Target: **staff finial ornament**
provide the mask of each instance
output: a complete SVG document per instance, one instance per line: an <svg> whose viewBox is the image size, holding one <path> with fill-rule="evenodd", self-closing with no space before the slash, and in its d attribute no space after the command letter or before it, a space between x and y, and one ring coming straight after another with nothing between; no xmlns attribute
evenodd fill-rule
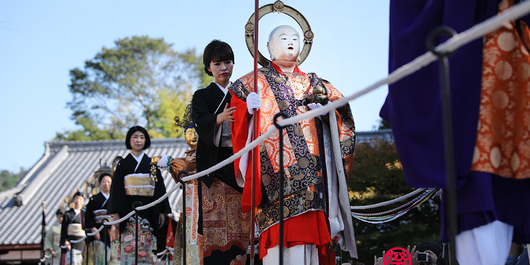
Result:
<svg viewBox="0 0 530 265"><path fill-rule="evenodd" d="M300 62L297 63L297 65L301 65L306 59L310 52L313 41L314 35L306 18L299 12L295 9L288 5L284 5L282 1L279 0L274 3L263 6L258 10L258 18L260 19L266 15L272 13L282 13L287 15L293 18L298 24L301 28L304 36L304 43L303 48L300 54ZM252 14L249 19L245 27L245 38L248 50L254 58L254 14ZM258 60L259 64L263 66L267 66L272 62L266 58L258 51L259 55Z"/></svg>

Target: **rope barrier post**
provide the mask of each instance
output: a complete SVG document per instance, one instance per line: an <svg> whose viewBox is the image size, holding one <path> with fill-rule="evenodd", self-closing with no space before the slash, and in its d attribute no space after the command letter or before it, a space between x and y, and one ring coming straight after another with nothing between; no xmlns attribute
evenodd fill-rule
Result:
<svg viewBox="0 0 530 265"><path fill-rule="evenodd" d="M186 182L182 180L181 175L184 174L187 176L190 174L186 171L179 171L177 175L177 179L180 184L181 182L183 193L182 199L183 203L182 202L183 206L182 223L183 223L181 236L182 248L182 252L183 264L187 264L186 261L186 209ZM202 187L198 187L198 189L200 188Z"/></svg>
<svg viewBox="0 0 530 265"><path fill-rule="evenodd" d="M135 264L138 264L138 245L139 227L139 212L137 209L137 207L142 206L142 203L138 201L135 201L132 206L135 212L136 222L135 241Z"/></svg>
<svg viewBox="0 0 530 265"><path fill-rule="evenodd" d="M457 232L456 190L455 185L456 174L455 170L454 153L453 128L452 119L451 96L449 65L448 58L452 53L448 52L440 52L435 49L434 40L442 34L447 35L451 37L457 34L453 29L444 26L434 29L428 36L426 42L428 48L433 54L437 56L440 64L442 104L442 112L444 132L445 165L446 175L446 190L447 194L446 198L447 214L446 218L449 228L449 249L451 254L449 258L451 265L458 264L456 260L456 244L455 239Z"/></svg>
<svg viewBox="0 0 530 265"><path fill-rule="evenodd" d="M105 258L105 265L109 264L108 263L108 256L107 243L108 239L107 234L108 236L108 229L111 227L106 224L109 220L106 218L102 220L103 227L104 227L102 231L104 231L103 234L104 238Z"/></svg>
<svg viewBox="0 0 530 265"><path fill-rule="evenodd" d="M86 242L88 238L88 236L86 236L84 242L86 244L84 244L86 248L85 254L86 258L85 256L86 262L85 260L86 265L88 265L88 258L89 246ZM95 260L95 252L94 254L94 262Z"/></svg>
<svg viewBox="0 0 530 265"><path fill-rule="evenodd" d="M66 263L66 251L63 252L63 246L60 246L61 249L59 250L61 251L60 254L60 265L65 265ZM66 248L65 246L64 248Z"/></svg>
<svg viewBox="0 0 530 265"><path fill-rule="evenodd" d="M71 248L69 252L70 252L70 265L74 264L73 261L73 248L70 243Z"/></svg>
<svg viewBox="0 0 530 265"><path fill-rule="evenodd" d="M279 216L279 264L282 265L283 263L283 242L284 210L283 212L284 203L283 199L284 195L284 179L283 174L284 176L283 163L283 130L285 127L278 124L278 118L281 117L285 119L290 118L286 113L280 112L275 115L273 120L274 126L278 129L279 133L279 176L278 174L279 180L279 210L278 208Z"/></svg>

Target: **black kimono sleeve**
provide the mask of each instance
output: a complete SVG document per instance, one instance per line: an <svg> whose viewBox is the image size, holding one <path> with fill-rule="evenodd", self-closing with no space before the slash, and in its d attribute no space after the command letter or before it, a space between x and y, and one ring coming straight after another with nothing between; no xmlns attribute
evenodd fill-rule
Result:
<svg viewBox="0 0 530 265"><path fill-rule="evenodd" d="M167 192L166 189L162 176L158 168L157 169L157 177L159 181L155 183L155 192L154 196L157 200L158 199L163 196ZM166 215L170 213L171 213L171 209L168 198L165 198L163 201L158 204L157 203L158 208L158 212Z"/></svg>
<svg viewBox="0 0 530 265"><path fill-rule="evenodd" d="M197 132L199 136L199 141L202 141L206 146L215 150L218 148L214 143L214 134L216 125L217 115L218 114L214 114L215 108L212 112L211 108L212 99L207 97L207 93L206 89L202 89L195 92L192 100L192 119L194 123ZM212 107L217 108L217 105ZM219 107L224 109L224 106Z"/></svg>
<svg viewBox="0 0 530 265"><path fill-rule="evenodd" d="M97 209L98 206L95 205L95 197L97 196L92 196L86 206L85 224L85 228L89 233L91 228L96 227L95 222L95 217L94 210Z"/></svg>
<svg viewBox="0 0 530 265"><path fill-rule="evenodd" d="M123 165L124 167L124 159L119 161L119 162L113 175L112 180L110 196L108 202L107 214L118 214L121 218L129 212L129 207L127 202L127 198L125 193L124 178Z"/></svg>
<svg viewBox="0 0 530 265"><path fill-rule="evenodd" d="M68 226L71 222L74 216L72 215L72 211L70 210L68 210L63 216L63 220L62 222L61 229L60 246L64 246L67 239L67 236ZM62 252L61 250L62 253L66 253L66 249L62 248L61 247ZM73 213L74 215L75 213L75 212Z"/></svg>
<svg viewBox="0 0 530 265"><path fill-rule="evenodd" d="M62 247L67 239L68 240L69 240L72 249L76 249L81 250L83 245L84 245L84 241L81 241L76 243L70 242L73 240L78 240L82 238L81 236L68 236L68 226L72 223L78 224L82 224L83 220L84 216L83 218L84 213L82 211L78 214L76 214L74 210L72 209L71 209L65 213L63 219L63 221L61 229L61 239L60 243ZM66 249L62 249L63 252L66 252Z"/></svg>

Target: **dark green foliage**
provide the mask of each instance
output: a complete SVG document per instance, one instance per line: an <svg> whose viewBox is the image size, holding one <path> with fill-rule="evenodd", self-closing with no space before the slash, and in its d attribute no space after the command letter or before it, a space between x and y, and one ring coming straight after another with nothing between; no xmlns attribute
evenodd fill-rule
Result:
<svg viewBox="0 0 530 265"><path fill-rule="evenodd" d="M167 43L161 38L150 38L146 36L132 36L115 41L115 47L109 48L103 47L101 51L96 54L94 58L86 61L83 69L77 68L70 70L71 82L69 88L73 99L66 104L72 111L71 119L82 129L57 133L56 140L97 140L122 139L128 128L134 125L141 125L145 127L152 138L161 138L182 136L182 132L176 133L177 128L173 120L176 115L182 116L186 105L190 102L194 89L207 83L212 79L203 72L202 65L202 57L196 54L196 49L189 49L183 52L177 52L172 49L172 44Z"/></svg>
<svg viewBox="0 0 530 265"><path fill-rule="evenodd" d="M23 168L22 167L18 173L11 172L7 170L1 170L0 173L0 191L4 191L9 189L15 186L18 182L27 172L27 170Z"/></svg>
<svg viewBox="0 0 530 265"><path fill-rule="evenodd" d="M382 119L381 118L380 123L378 129L379 130L387 129L391 129L391 127L390 123Z"/></svg>
<svg viewBox="0 0 530 265"><path fill-rule="evenodd" d="M394 144L390 142L378 140L371 143L364 143L357 145L352 170L348 182L350 192L351 206L370 205L391 200L416 190L406 184L402 168ZM406 214L393 221L381 224L371 224L353 219L359 257L358 261L367 264L373 264L374 255L382 256L382 252L394 247L404 247L416 245L426 241L438 241L440 229L438 214L438 198L429 200L417 208L412 209ZM355 212L370 213L376 213L393 209L408 201L408 200L384 207L362 211L358 210Z"/></svg>
<svg viewBox="0 0 530 265"><path fill-rule="evenodd" d="M80 141L101 140L123 139L126 136L120 131L115 128L110 127L107 129L101 129L96 125L94 121L89 119L86 117L78 117L77 120L77 124L81 125L84 129L76 130L70 130L59 133L58 131L56 134L56 138L53 140L66 141Z"/></svg>

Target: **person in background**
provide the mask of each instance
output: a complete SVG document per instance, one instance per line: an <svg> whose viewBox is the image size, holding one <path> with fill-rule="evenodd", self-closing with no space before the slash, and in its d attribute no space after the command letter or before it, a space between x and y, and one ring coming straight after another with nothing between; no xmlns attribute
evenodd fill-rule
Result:
<svg viewBox="0 0 530 265"><path fill-rule="evenodd" d="M444 258L444 254L443 246L435 242L429 241L420 244L418 247L414 246L411 251L409 246L407 246L407 251L409 251L411 255L412 260L411 265L426 265L445 264ZM422 253L420 260L428 260L426 261L418 261L418 256ZM428 258L421 259L425 256ZM429 255L424 255L422 254L426 253Z"/></svg>
<svg viewBox="0 0 530 265"><path fill-rule="evenodd" d="M99 175L98 180L100 191L99 193L91 197L86 207L85 229L89 233L96 232L103 224L103 220L111 221L111 217L107 213L107 203L110 195L110 191L112 180L110 173L104 172ZM105 264L105 247L109 246L109 237L107 228L102 230L102 231L87 239L88 261L89 264ZM106 253L110 254L110 250Z"/></svg>
<svg viewBox="0 0 530 265"><path fill-rule="evenodd" d="M518 261L517 261L516 265L529 265L530 262L529 261L530 259L528 253L528 246L527 244L523 251L521 255L518 257Z"/></svg>
<svg viewBox="0 0 530 265"><path fill-rule="evenodd" d="M151 166L151 158L143 151L149 148L151 143L149 135L145 128L138 126L132 126L127 133L125 143L127 149L131 150L129 154L123 159L118 162L113 176L108 204L107 213L112 215L114 221L122 217L135 210L133 204L137 202L141 203L138 206L146 205L162 197L166 192L164 181L155 165L154 170ZM120 223L121 242L120 243L120 258L121 264L131 264L135 262L135 251L138 251L138 264L151 264L156 262L156 255L152 252L157 249L157 240L156 235L159 229L164 225L165 219L165 214L170 213L168 198L148 209L138 211L139 234L137 249L135 245L136 233L136 219L135 215L131 216L128 220ZM165 242L165 238L161 240Z"/></svg>
<svg viewBox="0 0 530 265"><path fill-rule="evenodd" d="M66 246L66 248L62 248L62 259L64 260L62 264L70 264L81 265L83 260L82 254L85 242L84 241L76 242L72 242L70 241L82 239L86 234L83 228L84 222L84 213L82 210L85 200L83 193L78 191L74 194L72 202L74 207L65 212L61 229L61 238L60 240L61 246Z"/></svg>
<svg viewBox="0 0 530 265"><path fill-rule="evenodd" d="M46 264L60 265L60 257L56 254L60 253L61 226L63 219L64 211L60 209L56 211L56 216L57 222L51 227L47 230L45 241L44 248L46 252L46 256L52 256L48 258Z"/></svg>
<svg viewBox="0 0 530 265"><path fill-rule="evenodd" d="M528 265L529 263L528 250L526 246L522 246L518 244L514 243L512 243L510 250L509 255L506 261L505 265Z"/></svg>

